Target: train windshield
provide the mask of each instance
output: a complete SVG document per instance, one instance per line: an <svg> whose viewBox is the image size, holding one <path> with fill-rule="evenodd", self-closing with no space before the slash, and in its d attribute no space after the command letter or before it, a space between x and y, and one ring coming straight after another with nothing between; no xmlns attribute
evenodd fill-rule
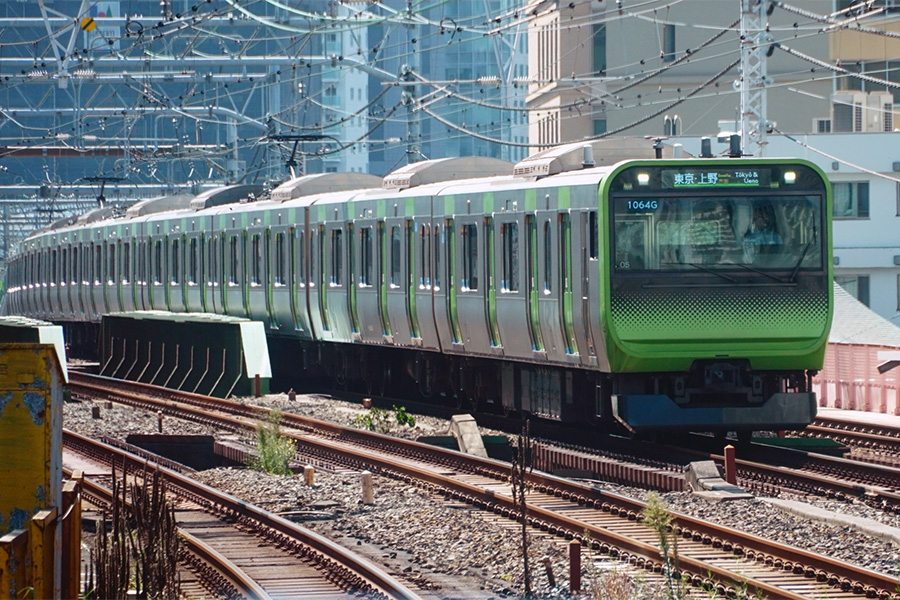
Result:
<svg viewBox="0 0 900 600"><path fill-rule="evenodd" d="M775 195L757 194L742 196L661 195L616 196L612 201L615 272L709 270L737 269L749 271L819 269L823 267L823 195Z"/></svg>

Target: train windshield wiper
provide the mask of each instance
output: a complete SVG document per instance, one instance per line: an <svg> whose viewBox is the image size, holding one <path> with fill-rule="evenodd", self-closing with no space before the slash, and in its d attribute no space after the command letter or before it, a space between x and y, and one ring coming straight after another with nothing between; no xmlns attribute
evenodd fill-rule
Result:
<svg viewBox="0 0 900 600"><path fill-rule="evenodd" d="M716 275L732 283L737 283L737 280L731 277L717 271L696 263L690 262L672 262L668 263L661 263L668 265L688 265L696 268L699 270Z"/></svg>
<svg viewBox="0 0 900 600"><path fill-rule="evenodd" d="M813 238L806 244L801 255L793 269L790 277L788 281L789 283L793 283L804 260L815 238Z"/></svg>

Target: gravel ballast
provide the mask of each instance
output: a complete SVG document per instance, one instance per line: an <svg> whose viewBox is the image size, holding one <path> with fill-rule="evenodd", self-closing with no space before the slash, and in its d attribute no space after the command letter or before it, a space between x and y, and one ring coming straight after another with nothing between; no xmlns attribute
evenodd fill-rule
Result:
<svg viewBox="0 0 900 600"><path fill-rule="evenodd" d="M524 591L520 527L458 503L437 499L408 484L377 476L374 505L363 505L359 475L317 472L314 486L308 486L300 475L281 477L232 468L218 468L196 474L198 479L273 512L300 514L304 525L358 550L363 548L426 589L432 584L453 592L439 597L483 599L517 596ZM799 517L772 506L760 498L715 503L684 492L661 495L669 510L711 521L891 575L899 574L900 548L850 529ZM116 405L101 409L101 419L91 419L91 403L66 403L64 423L67 428L95 437L106 435L123 439L130 433L157 433L157 414ZM541 597L566 596L568 565L565 541L554 540L539 531L531 534L529 556L535 592ZM293 403L278 394L247 401L349 426L363 410L360 405L300 394ZM823 508L900 527L900 517L857 503L844 503L806 496L781 496L810 503ZM413 439L425 435L446 435L447 421L417 415L415 428L392 425L390 433ZM219 435L213 428L166 417L163 433ZM585 557L584 585L609 566L604 557ZM608 491L644 500L647 491L599 482L595 482ZM551 588L543 558L548 556L556 586Z"/></svg>

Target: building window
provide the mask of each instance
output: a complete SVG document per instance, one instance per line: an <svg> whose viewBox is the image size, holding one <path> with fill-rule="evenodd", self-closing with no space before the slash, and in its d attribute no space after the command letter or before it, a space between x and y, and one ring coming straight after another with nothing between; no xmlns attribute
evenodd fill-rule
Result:
<svg viewBox="0 0 900 600"><path fill-rule="evenodd" d="M663 37L663 60L666 62L671 62L675 60L675 46L676 48L675 36L676 32L674 24L668 24L664 26Z"/></svg>
<svg viewBox="0 0 900 600"><path fill-rule="evenodd" d="M866 306L870 305L869 275L835 275L834 279L835 283L839 284L842 288Z"/></svg>
<svg viewBox="0 0 900 600"><path fill-rule="evenodd" d="M898 182L895 187L896 191L896 212L897 216L900 216L900 182Z"/></svg>
<svg viewBox="0 0 900 600"><path fill-rule="evenodd" d="M606 48L606 24L596 24L593 26L592 51L593 71L595 76L605 76L607 65Z"/></svg>
<svg viewBox="0 0 900 600"><path fill-rule="evenodd" d="M869 218L869 182L843 182L832 184L833 194L833 216L838 219L843 218Z"/></svg>

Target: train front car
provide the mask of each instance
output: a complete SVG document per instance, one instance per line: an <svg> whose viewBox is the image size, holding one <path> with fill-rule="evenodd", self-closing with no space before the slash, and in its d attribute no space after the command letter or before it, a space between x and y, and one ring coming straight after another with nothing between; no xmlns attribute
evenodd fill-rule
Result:
<svg viewBox="0 0 900 600"><path fill-rule="evenodd" d="M753 431L803 428L816 416L816 400L810 384L813 373L822 366L832 313L831 204L830 187L823 173L809 162L773 159L727 159L723 160L640 161L619 165L601 185L601 206L608 207L609 261L604 277L607 348L612 376L608 410L631 431L736 431L745 436Z"/></svg>

